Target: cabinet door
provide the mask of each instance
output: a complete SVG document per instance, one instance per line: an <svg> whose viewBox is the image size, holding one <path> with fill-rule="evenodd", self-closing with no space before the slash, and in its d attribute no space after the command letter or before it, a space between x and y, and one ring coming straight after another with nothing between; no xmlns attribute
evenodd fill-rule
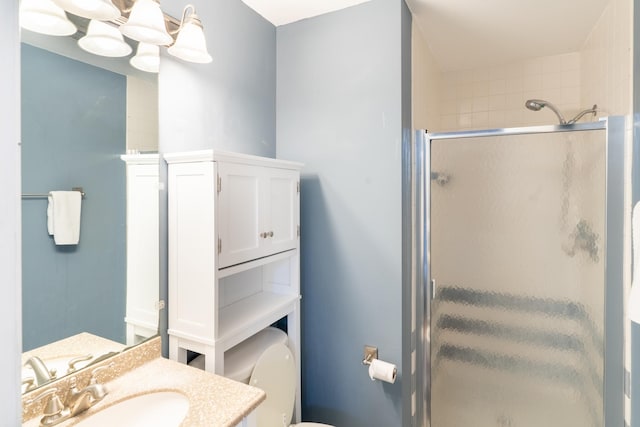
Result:
<svg viewBox="0 0 640 427"><path fill-rule="evenodd" d="M257 258L262 256L264 239L261 235L263 233L261 221L261 197L262 188L260 176L262 168L258 167L224 162L219 162L218 167L219 181L218 206L219 247L218 268L222 268Z"/></svg>
<svg viewBox="0 0 640 427"><path fill-rule="evenodd" d="M132 164L127 166L126 184L127 188L127 242L127 273L126 322L135 325L148 327L157 330L158 318L158 312L156 305L159 299L159 262L158 258L159 244L158 231L159 227L158 178L158 164Z"/></svg>
<svg viewBox="0 0 640 427"><path fill-rule="evenodd" d="M265 168L264 181L267 187L265 194L264 222L268 233L268 250L269 254L285 251L296 247L298 239L297 232L299 221L299 204L298 181L299 175L297 171L284 169L269 169Z"/></svg>
<svg viewBox="0 0 640 427"><path fill-rule="evenodd" d="M297 246L297 228L299 223L298 172L293 170L219 162L218 167L219 180L218 207L219 252L218 268L222 268L292 249Z"/></svg>

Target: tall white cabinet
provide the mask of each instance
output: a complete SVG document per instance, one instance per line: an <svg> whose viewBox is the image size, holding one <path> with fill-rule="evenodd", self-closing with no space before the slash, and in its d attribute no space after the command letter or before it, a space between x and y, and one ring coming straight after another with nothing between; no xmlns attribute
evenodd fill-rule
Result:
<svg viewBox="0 0 640 427"><path fill-rule="evenodd" d="M302 164L298 163L241 154L208 150L206 151L165 154L169 170L168 187L169 289L168 304L170 352L170 358L186 364L188 350L205 355L205 370L224 376L224 355L226 351L285 316L289 343L298 367L298 382L295 417L300 420L300 362L299 207L299 177Z"/></svg>
<svg viewBox="0 0 640 427"><path fill-rule="evenodd" d="M161 306L159 300L159 238L158 234L159 224L158 182L159 176L159 154L131 154L120 156L126 164L126 249L127 253L126 282L126 345L133 345L158 333L158 311Z"/></svg>

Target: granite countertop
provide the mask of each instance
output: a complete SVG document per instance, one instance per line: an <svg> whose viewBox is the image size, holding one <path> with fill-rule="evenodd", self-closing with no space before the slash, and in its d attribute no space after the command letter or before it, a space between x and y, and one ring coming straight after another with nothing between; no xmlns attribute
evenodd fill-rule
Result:
<svg viewBox="0 0 640 427"><path fill-rule="evenodd" d="M37 356L44 360L51 358L75 357L87 354L91 354L94 359L106 353L122 351L125 347L123 344L91 334L84 332L79 334L63 339L23 353L22 356L22 363L24 364L30 356Z"/></svg>
<svg viewBox="0 0 640 427"><path fill-rule="evenodd" d="M57 425L61 427L69 427L112 405L129 398L157 391L175 391L185 394L189 399L189 409L181 427L199 427L204 425L218 427L234 427L255 409L266 397L265 391L229 379L160 357L159 352L133 369L124 371L126 365L138 365L134 359L141 360L147 357L143 354L136 354L135 348L104 362L112 366L111 370L117 372L122 370L122 374L112 374L110 381L108 374L103 378L110 394L86 412ZM41 416L39 415L26 421L23 427L38 427ZM147 347L147 356L152 351L159 350L159 337L156 342ZM65 384L59 384L59 396L64 396L67 388ZM87 384L85 377L77 379L80 385Z"/></svg>

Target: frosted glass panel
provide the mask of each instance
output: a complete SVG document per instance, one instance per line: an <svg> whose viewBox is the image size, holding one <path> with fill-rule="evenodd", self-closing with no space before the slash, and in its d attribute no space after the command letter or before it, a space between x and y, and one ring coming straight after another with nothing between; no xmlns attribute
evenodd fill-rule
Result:
<svg viewBox="0 0 640 427"><path fill-rule="evenodd" d="M604 327L605 131L589 131L434 140L431 144L431 221L430 264L436 292L432 305L431 328L431 427L600 427L604 425L603 416Z"/></svg>

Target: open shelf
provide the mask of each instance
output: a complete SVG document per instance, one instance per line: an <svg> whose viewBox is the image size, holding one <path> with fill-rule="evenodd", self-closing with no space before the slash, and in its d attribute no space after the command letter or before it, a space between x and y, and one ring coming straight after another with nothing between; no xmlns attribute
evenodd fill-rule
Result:
<svg viewBox="0 0 640 427"><path fill-rule="evenodd" d="M219 337L216 341L216 345L222 346L225 351L261 330L270 324L285 316L294 310L300 295L279 294L268 292L260 292L221 309L219 315Z"/></svg>

